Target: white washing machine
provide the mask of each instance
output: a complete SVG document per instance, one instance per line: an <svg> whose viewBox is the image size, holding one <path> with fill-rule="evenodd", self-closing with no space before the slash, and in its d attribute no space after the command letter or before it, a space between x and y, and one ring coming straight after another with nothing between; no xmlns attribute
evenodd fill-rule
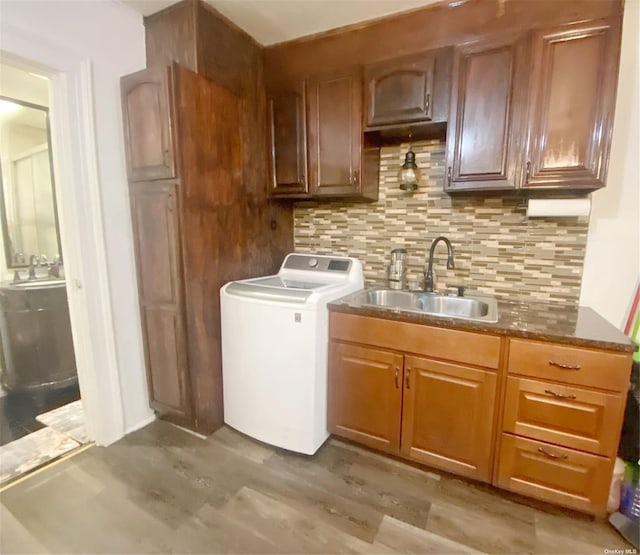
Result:
<svg viewBox="0 0 640 555"><path fill-rule="evenodd" d="M221 288L221 313L224 420L230 426L258 440L293 451L308 454L314 454L328 436L326 423L328 335L328 302L363 288L362 264L354 258L293 253L287 255L277 275L230 282Z"/></svg>

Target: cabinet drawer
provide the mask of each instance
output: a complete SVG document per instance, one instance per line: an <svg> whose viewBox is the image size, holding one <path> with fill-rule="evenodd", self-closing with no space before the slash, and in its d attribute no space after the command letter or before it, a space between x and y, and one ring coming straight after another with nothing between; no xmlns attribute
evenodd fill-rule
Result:
<svg viewBox="0 0 640 555"><path fill-rule="evenodd" d="M499 487L535 498L593 514L604 514L613 467L613 459L588 454L506 434L502 435L497 483Z"/></svg>
<svg viewBox="0 0 640 555"><path fill-rule="evenodd" d="M619 430L626 400L622 395L589 390L573 386L563 386L516 377L508 376L504 414L504 431L548 442L607 456L615 454L619 437L615 432Z"/></svg>
<svg viewBox="0 0 640 555"><path fill-rule="evenodd" d="M618 353L592 350L556 344L516 339L510 339L508 370L509 374L517 374L566 383L623 392L627 391L631 367L631 355L626 353Z"/></svg>
<svg viewBox="0 0 640 555"><path fill-rule="evenodd" d="M332 339L366 344L419 355L490 368L497 369L499 364L501 339L496 336L430 326L343 313L331 312L330 317L330 335Z"/></svg>

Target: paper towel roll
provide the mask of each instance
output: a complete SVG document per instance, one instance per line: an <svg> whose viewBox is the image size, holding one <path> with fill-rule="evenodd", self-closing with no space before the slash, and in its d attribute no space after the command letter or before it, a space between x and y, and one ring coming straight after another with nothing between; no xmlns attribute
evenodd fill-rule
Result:
<svg viewBox="0 0 640 555"><path fill-rule="evenodd" d="M565 217L588 216L590 212L591 204L591 197L584 198L562 199L529 199L527 209L527 217Z"/></svg>

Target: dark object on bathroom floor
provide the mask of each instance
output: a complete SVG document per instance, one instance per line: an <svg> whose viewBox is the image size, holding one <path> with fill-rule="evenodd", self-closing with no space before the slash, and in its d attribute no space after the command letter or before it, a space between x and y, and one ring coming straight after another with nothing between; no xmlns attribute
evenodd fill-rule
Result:
<svg viewBox="0 0 640 555"><path fill-rule="evenodd" d="M77 385L49 392L8 392L0 398L0 446L8 443L44 427L41 423L36 420L36 416L42 413L59 407L79 399L80 393Z"/></svg>

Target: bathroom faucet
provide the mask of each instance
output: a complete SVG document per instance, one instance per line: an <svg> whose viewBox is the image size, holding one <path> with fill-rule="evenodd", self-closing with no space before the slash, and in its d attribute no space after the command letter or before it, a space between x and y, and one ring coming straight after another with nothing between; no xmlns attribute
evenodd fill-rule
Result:
<svg viewBox="0 0 640 555"><path fill-rule="evenodd" d="M35 279L36 277L35 269L39 264L38 257L35 255L31 255L30 258L28 273L28 279Z"/></svg>
<svg viewBox="0 0 640 555"><path fill-rule="evenodd" d="M444 241L447 246L448 252L447 265L447 269L455 269L454 258L454 251L450 241L445 236L439 236L432 242L429 253L427 268L425 274L424 290L428 292L433 292L434 283L433 268L433 260L435 248L440 241Z"/></svg>
<svg viewBox="0 0 640 555"><path fill-rule="evenodd" d="M58 278L60 277L60 273L61 259L59 255L55 255L49 267L49 269L48 273L49 277L53 277Z"/></svg>

